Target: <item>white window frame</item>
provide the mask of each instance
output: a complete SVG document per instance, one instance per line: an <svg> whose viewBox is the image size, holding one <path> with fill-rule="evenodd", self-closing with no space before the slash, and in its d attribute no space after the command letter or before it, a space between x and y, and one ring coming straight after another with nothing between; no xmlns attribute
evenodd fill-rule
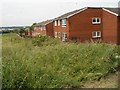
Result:
<svg viewBox="0 0 120 90"><path fill-rule="evenodd" d="M56 31L54 34L55 38L59 37L58 36L58 33Z"/></svg>
<svg viewBox="0 0 120 90"><path fill-rule="evenodd" d="M62 26L62 27L66 27L66 22L67 20L66 19L62 19ZM63 23L64 22L65 20L65 23Z"/></svg>
<svg viewBox="0 0 120 90"><path fill-rule="evenodd" d="M47 27L43 26L43 30L46 30L46 28Z"/></svg>
<svg viewBox="0 0 120 90"><path fill-rule="evenodd" d="M93 18L92 19L92 24L100 24L101 22L101 18L97 17L95 17ZM99 22L96 21L99 19ZM95 21L94 23L93 21L94 19Z"/></svg>
<svg viewBox="0 0 120 90"><path fill-rule="evenodd" d="M54 26L57 26L57 21L54 21Z"/></svg>
<svg viewBox="0 0 120 90"><path fill-rule="evenodd" d="M92 37L95 38L100 38L101 36L101 31L93 31L92 33ZM95 32L95 36L94 34ZM99 36L98 34L99 32Z"/></svg>
<svg viewBox="0 0 120 90"><path fill-rule="evenodd" d="M67 33L63 33L62 36L62 41L67 41Z"/></svg>
<svg viewBox="0 0 120 90"><path fill-rule="evenodd" d="M61 38L61 32L58 32L58 38Z"/></svg>
<svg viewBox="0 0 120 90"><path fill-rule="evenodd" d="M42 26L40 27L42 32L43 29Z"/></svg>
<svg viewBox="0 0 120 90"><path fill-rule="evenodd" d="M58 26L60 26L60 20L58 20Z"/></svg>

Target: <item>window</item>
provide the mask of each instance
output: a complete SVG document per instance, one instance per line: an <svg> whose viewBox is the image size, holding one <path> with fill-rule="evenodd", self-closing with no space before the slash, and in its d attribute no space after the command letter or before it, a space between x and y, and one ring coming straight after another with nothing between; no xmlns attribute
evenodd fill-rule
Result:
<svg viewBox="0 0 120 90"><path fill-rule="evenodd" d="M67 34L65 33L64 32L64 37L67 38Z"/></svg>
<svg viewBox="0 0 120 90"><path fill-rule="evenodd" d="M64 33L63 32L62 41L67 41L67 35L68 34Z"/></svg>
<svg viewBox="0 0 120 90"><path fill-rule="evenodd" d="M44 25L43 30L46 30L46 27Z"/></svg>
<svg viewBox="0 0 120 90"><path fill-rule="evenodd" d="M55 38L57 38L57 32L55 32Z"/></svg>
<svg viewBox="0 0 120 90"><path fill-rule="evenodd" d="M99 31L94 31L96 32L92 32L92 37L95 38L101 37L101 32Z"/></svg>
<svg viewBox="0 0 120 90"><path fill-rule="evenodd" d="M42 32L42 26L40 27L41 29Z"/></svg>
<svg viewBox="0 0 120 90"><path fill-rule="evenodd" d="M54 21L54 26L57 26L57 21Z"/></svg>
<svg viewBox="0 0 120 90"><path fill-rule="evenodd" d="M101 18L92 18L92 24L100 24L101 22Z"/></svg>
<svg viewBox="0 0 120 90"><path fill-rule="evenodd" d="M61 32L58 32L58 37L61 38Z"/></svg>
<svg viewBox="0 0 120 90"><path fill-rule="evenodd" d="M62 27L66 27L66 19L63 19L62 22Z"/></svg>
<svg viewBox="0 0 120 90"><path fill-rule="evenodd" d="M60 20L58 20L58 26L60 26Z"/></svg>

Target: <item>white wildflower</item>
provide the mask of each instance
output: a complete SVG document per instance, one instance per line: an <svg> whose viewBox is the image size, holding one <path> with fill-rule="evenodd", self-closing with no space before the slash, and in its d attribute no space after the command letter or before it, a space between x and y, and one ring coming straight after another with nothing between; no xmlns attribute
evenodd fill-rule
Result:
<svg viewBox="0 0 120 90"><path fill-rule="evenodd" d="M115 57L116 59L120 59L120 55L116 55Z"/></svg>

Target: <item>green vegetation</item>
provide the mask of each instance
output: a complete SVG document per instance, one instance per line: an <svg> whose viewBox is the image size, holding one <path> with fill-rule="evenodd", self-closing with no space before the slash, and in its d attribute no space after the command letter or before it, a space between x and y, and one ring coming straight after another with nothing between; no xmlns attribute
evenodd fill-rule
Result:
<svg viewBox="0 0 120 90"><path fill-rule="evenodd" d="M13 29L15 30L4 30L0 31L0 34L4 34L13 33L17 33L18 31L18 29Z"/></svg>
<svg viewBox="0 0 120 90"><path fill-rule="evenodd" d="M120 47L115 45L106 44L88 43L82 43L78 44L74 43L64 43L58 40L51 38L46 37L32 38L21 38L17 36L14 34L7 34L9 35L5 35L2 37L3 43L2 47L3 49L2 51L3 55L2 59L3 67L3 88L63 88L72 87L72 88L81 86L83 82L90 80L100 80L100 78L105 76L109 73L114 72L118 66L118 58L115 57L120 54Z"/></svg>

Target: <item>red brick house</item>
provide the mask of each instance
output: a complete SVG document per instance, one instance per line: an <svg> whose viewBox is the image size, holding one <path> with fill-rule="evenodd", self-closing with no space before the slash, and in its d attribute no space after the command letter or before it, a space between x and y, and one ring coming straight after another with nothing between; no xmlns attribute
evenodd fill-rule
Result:
<svg viewBox="0 0 120 90"><path fill-rule="evenodd" d="M81 42L93 40L100 39L104 42L120 44L120 15L118 13L118 8L105 8L91 7L88 7L84 8L67 13L59 17L54 19L54 24L53 28L54 30L54 34L55 38L59 38L63 41L74 40L81 41Z"/></svg>
<svg viewBox="0 0 120 90"><path fill-rule="evenodd" d="M26 27L25 30L25 36L32 36L32 33L29 28L31 27Z"/></svg>
<svg viewBox="0 0 120 90"><path fill-rule="evenodd" d="M33 37L36 36L40 35L45 36L47 36L45 35L53 37L54 36L53 33L53 20L48 20L46 21L45 21L38 23L35 25L34 26L34 30L32 31L32 35Z"/></svg>

